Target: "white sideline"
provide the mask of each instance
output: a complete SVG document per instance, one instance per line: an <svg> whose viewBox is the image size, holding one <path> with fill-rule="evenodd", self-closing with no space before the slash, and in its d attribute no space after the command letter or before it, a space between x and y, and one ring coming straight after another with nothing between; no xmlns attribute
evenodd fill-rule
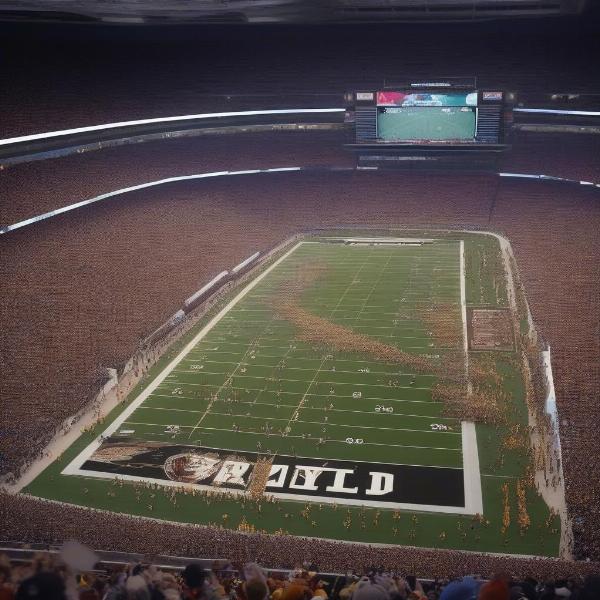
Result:
<svg viewBox="0 0 600 600"><path fill-rule="evenodd" d="M483 502L477 440L475 422L461 421L462 433L462 446L465 506L468 514L483 514ZM463 344L467 377L469 369L468 340L467 324L465 267L464 252L464 240L460 240L460 297L463 333ZM469 382L467 394L471 392L471 386Z"/></svg>
<svg viewBox="0 0 600 600"><path fill-rule="evenodd" d="M344 112L345 108L325 108L297 109L280 109L206 113L165 117L142 119L89 126L14 137L0 140L0 146L15 144L25 142L58 137L74 134L98 131L132 126L193 120L201 120L215 118L222 118L242 116L276 115L289 114L316 114Z"/></svg>

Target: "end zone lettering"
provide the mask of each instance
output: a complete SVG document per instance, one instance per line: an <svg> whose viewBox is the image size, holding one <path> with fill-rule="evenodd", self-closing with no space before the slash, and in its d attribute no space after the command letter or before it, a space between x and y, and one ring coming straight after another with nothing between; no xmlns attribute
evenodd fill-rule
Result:
<svg viewBox="0 0 600 600"><path fill-rule="evenodd" d="M81 468L91 473L110 473L122 477L141 477L204 487L244 491L251 488L253 475L258 464L268 465L269 471L264 484L264 493L287 499L302 499L308 496L317 500L355 503L359 500L389 504L391 508L400 504L463 507L465 503L463 469L452 468L329 460L278 455L272 458L268 455L251 452L230 451L203 447L143 442L113 437L107 439Z"/></svg>

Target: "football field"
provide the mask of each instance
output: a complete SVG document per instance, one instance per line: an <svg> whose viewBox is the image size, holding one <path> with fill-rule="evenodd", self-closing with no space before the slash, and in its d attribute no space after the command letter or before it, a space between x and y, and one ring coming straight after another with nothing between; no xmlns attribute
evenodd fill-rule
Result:
<svg viewBox="0 0 600 600"><path fill-rule="evenodd" d="M24 490L28 493L59 501L154 518L236 529L359 541L532 554L557 555L561 523L534 486L535 460L530 448L525 375L520 362L518 323L508 307L507 280L498 243L491 235L453 232L397 232L398 237L338 230L304 238L267 259L223 297L189 331L177 339L121 404L86 432Z"/></svg>
<svg viewBox="0 0 600 600"><path fill-rule="evenodd" d="M474 430L443 414L443 402L431 396L445 358L451 354L466 370L463 334L464 274L461 270L463 242L441 240L376 242L302 242L259 279L249 286L193 341L142 396L105 433L101 446L88 448L65 473L161 480L248 491L260 457L270 465L263 491L286 498L319 496L321 501L470 513L481 512L481 494L477 466ZM455 322L457 334L444 346L427 324L427 314L441 310ZM147 454L160 452L153 470ZM465 465L464 443L472 450ZM131 457L133 447L143 456ZM145 464L147 473L138 473Z"/></svg>

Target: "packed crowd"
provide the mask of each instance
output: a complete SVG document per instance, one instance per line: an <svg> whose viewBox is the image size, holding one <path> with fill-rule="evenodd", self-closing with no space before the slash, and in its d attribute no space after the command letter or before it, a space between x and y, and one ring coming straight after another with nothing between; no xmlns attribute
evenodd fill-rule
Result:
<svg viewBox="0 0 600 600"><path fill-rule="evenodd" d="M549 184L515 182L484 176L436 176L359 173L260 177L168 188L168 202L162 188L131 195L129 199L83 210L1 238L3 284L8 301L3 304L3 334L0 341L6 375L0 383L7 416L0 443L3 454L3 475L37 456L54 428L82 407L100 367L124 365L139 340L167 317L178 302L226 265L232 265L258 248L269 247L299 230L350 223L373 226L416 225L477 227L503 231L511 241L536 324L551 345L560 418L567 496L576 535L575 553L578 558L600 557L600 462L587 460L595 451L595 428L600 419L600 379L597 316L600 312L600 237L600 210L594 190ZM56 199L52 186L61 185L68 200L90 196L88 185L99 191L115 188L115 176L125 183L164 175L165 150L159 145L146 144L133 164L151 164L145 172L125 167L123 151L99 153L79 170L69 167L67 181L53 179L61 164L74 166L73 157L5 170L0 181L9 197L30 203L41 193L48 203ZM306 137L295 153L286 155L285 163L300 164L316 160ZM32 533L22 510L10 505L22 517L15 521L27 539L47 536L43 527ZM200 152L182 152L187 170L191 173ZM328 138L321 160L332 157L334 142ZM267 154L256 135L247 146L257 145L261 161ZM587 179L596 180L597 170L587 162ZM69 517L56 520L56 528L69 521ZM225 143L219 158L225 165ZM40 345L40 331L46 342Z"/></svg>
<svg viewBox="0 0 600 600"><path fill-rule="evenodd" d="M376 545L356 544L285 535L273 535L237 531L230 529L186 525L83 508L40 500L28 495L15 495L0 492L0 522L5 521L1 530L4 538L30 543L58 544L65 540L76 539L90 546L107 551L159 555L227 557L237 565L252 561L263 564L291 568L296 564L298 555L317 565L324 572L344 573L353 569L366 569L371 565L381 565L390 570L398 569L400 564L405 571L420 577L452 578L465 573L477 573L488 578L497 572L507 572L516 577L533 577L541 579L587 575L600 572L600 562L571 561L421 548L410 546Z"/></svg>
<svg viewBox="0 0 600 600"><path fill-rule="evenodd" d="M544 582L532 578L516 579L507 574L497 574L487 579L474 575L451 579L420 579L406 574L373 567L360 572L351 569L345 574L320 573L318 566L304 561L287 570L267 570L253 562L242 565L223 560L208 562L190 561L180 567L158 566L144 562L102 562L94 552L76 542L65 543L59 553L36 553L29 561L22 558L11 561L7 554L0 554L0 600L241 600L565 600L596 600L600 595L600 576L572 577Z"/></svg>

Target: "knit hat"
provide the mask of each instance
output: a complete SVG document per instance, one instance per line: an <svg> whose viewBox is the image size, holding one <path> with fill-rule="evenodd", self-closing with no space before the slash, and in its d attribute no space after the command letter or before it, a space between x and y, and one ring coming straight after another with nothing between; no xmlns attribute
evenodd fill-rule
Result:
<svg viewBox="0 0 600 600"><path fill-rule="evenodd" d="M352 596L351 600L390 600L390 596L387 590L381 585L372 583L368 577L363 577L357 584Z"/></svg>
<svg viewBox="0 0 600 600"><path fill-rule="evenodd" d="M478 598L478 600L509 600L510 595L508 585L506 581L498 579L495 579L484 584L481 588Z"/></svg>
<svg viewBox="0 0 600 600"><path fill-rule="evenodd" d="M463 579L450 582L444 589L440 597L440 600L476 600L479 587L479 583L471 577L464 577Z"/></svg>

